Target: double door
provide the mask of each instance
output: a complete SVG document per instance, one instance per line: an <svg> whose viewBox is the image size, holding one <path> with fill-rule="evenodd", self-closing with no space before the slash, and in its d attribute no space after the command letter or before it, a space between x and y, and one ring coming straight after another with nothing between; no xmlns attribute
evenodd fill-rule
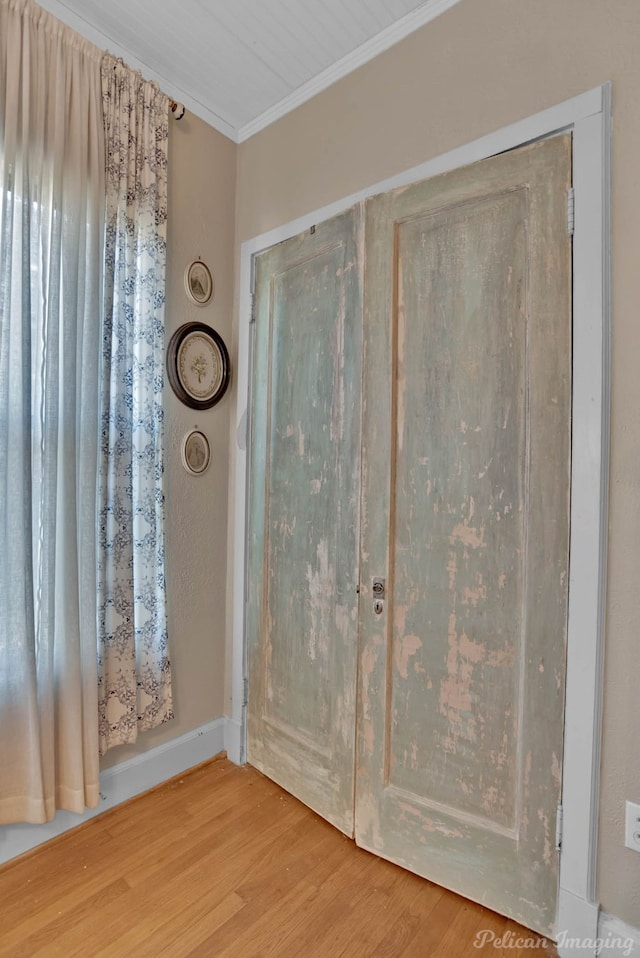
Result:
<svg viewBox="0 0 640 958"><path fill-rule="evenodd" d="M571 171L571 138L556 137L378 197L257 256L252 434L248 618L248 760L364 847L544 933L553 929L557 888L556 814L561 784L570 476L571 252L566 226L566 197Z"/></svg>

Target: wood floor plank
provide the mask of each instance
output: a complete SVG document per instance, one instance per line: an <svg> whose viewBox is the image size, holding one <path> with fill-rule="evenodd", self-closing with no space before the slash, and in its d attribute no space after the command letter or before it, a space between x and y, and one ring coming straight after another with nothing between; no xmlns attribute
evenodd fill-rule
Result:
<svg viewBox="0 0 640 958"><path fill-rule="evenodd" d="M221 941L217 936L208 939L203 948L193 954L202 957L214 954L222 958L261 958L268 955L280 954L281 934L291 921L297 921L300 913L305 911L305 906L314 901L318 894L317 888L302 879L286 889L281 887L271 901L267 909L261 909L261 914L245 929L233 932L233 940L229 941L229 934L225 936L226 946L220 947ZM250 910L248 905L243 914Z"/></svg>
<svg viewBox="0 0 640 958"><path fill-rule="evenodd" d="M1 958L30 958L39 951L46 950L67 927L70 922L74 924L86 915L93 914L113 901L121 901L121 907L126 908L126 896L129 890L125 879L119 878L105 886L103 881L97 891L90 894L80 895L75 891L67 895L45 908L33 911L21 922L2 935ZM87 893L94 884L85 889Z"/></svg>
<svg viewBox="0 0 640 958"><path fill-rule="evenodd" d="M444 894L443 890L429 882L421 882L418 888L413 884L402 881L393 894L393 908L389 908L384 915L385 921L378 927L373 928L368 923L366 936L359 941L353 952L354 956L360 955L367 958L395 958L406 954L408 946L421 924L427 920Z"/></svg>
<svg viewBox="0 0 640 958"><path fill-rule="evenodd" d="M242 818L235 809L232 817L222 816L207 820L203 811L200 822L196 821L195 827L187 830L180 828L174 837L163 832L144 850L144 854L127 873L128 880L132 887L145 884L157 873L162 874L163 869L170 864L173 869L179 871L191 867L195 860L208 856L213 842L221 856L227 848L233 847L236 852L252 839L248 833L237 834ZM254 828L276 829L282 807L278 795L254 790L251 795L251 801L247 802L246 813L250 814ZM288 822L301 817L300 810L294 808ZM265 841L271 832L265 831Z"/></svg>
<svg viewBox="0 0 640 958"><path fill-rule="evenodd" d="M116 940L111 942L104 948L96 952L92 958L122 958L132 954L139 958L160 958L164 956L171 958L182 958L190 953L206 937L240 911L246 903L234 892L221 898L206 894L182 907L168 911L163 921L156 923L152 929L148 923L141 923L133 929L129 928Z"/></svg>
<svg viewBox="0 0 640 958"><path fill-rule="evenodd" d="M204 882L211 888L230 890L226 885L231 879L231 888L257 861L263 848L271 841L283 838L289 828L301 814L301 807L292 806L287 812L275 818L271 808L264 810L270 820L259 819L260 830L251 844L246 839L236 850L235 860L224 870L220 868L220 859L210 853L216 846L207 840L191 846L176 856L173 862L165 863L149 881L131 888L131 907L124 912L119 904L109 905L98 914L81 921L57 939L63 947L65 958L77 955L81 958L86 956L86 941L95 938L100 933L99 941L101 948L112 947L110 954L117 954L116 942L125 938L130 925L142 923L153 929L158 920L148 916L161 916L177 903L190 901L199 883Z"/></svg>
<svg viewBox="0 0 640 958"><path fill-rule="evenodd" d="M263 944L265 958L296 958L304 954L332 954L328 941L334 928L344 917L352 912L355 902L368 893L369 863L359 856L345 856L341 853L335 862L332 874L319 884L313 884L317 892L295 913L284 917L278 927L276 935ZM340 850L338 845L334 851Z"/></svg>
<svg viewBox="0 0 640 958"><path fill-rule="evenodd" d="M456 943L462 940L473 943L476 939L477 932L486 922L486 916L480 917L479 907L469 902L465 902L459 907L439 941L431 951L432 958L443 958L455 953Z"/></svg>
<svg viewBox="0 0 640 958"><path fill-rule="evenodd" d="M390 924L387 931L370 952L370 958L400 958L411 953L412 944L421 926L429 920L433 911L446 893L443 889L426 882L425 887L417 889L413 887L409 888L410 894L407 904L395 921Z"/></svg>
<svg viewBox="0 0 640 958"><path fill-rule="evenodd" d="M207 763L96 819L0 868L0 958L311 958L466 958L479 953L491 958L525 958L533 947L513 948L513 939L537 942L539 937L511 922L368 853L255 770L220 759ZM472 944L481 930L490 930L495 939L479 950ZM506 934L512 935L505 947L497 947ZM550 958L556 953L550 948L539 951Z"/></svg>
<svg viewBox="0 0 640 958"><path fill-rule="evenodd" d="M283 850L281 838L275 837L270 844L259 847L254 843L253 852L256 857L238 868L235 874L233 899L237 904L223 920L218 920L223 913L219 908L227 900L219 901L227 885L234 877L228 869L224 869L224 880L217 885L210 881L206 884L206 894L198 900L182 906L176 914L170 913L160 927L149 937L146 945L136 958L154 958L161 955L177 958L187 955L209 937L246 905L252 888L255 895L266 885L270 885L280 872L286 873L289 883L293 885L304 877L306 863L312 854L322 854L322 849L315 850L319 843L316 836L305 821L287 830L288 845ZM242 922L248 916L243 915Z"/></svg>

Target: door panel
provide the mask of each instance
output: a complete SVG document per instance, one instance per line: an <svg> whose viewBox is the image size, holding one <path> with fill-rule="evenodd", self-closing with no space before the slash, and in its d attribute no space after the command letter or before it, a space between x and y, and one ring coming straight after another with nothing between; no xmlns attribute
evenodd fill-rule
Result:
<svg viewBox="0 0 640 958"><path fill-rule="evenodd" d="M395 667L403 681L394 684L389 704L394 720L388 723L388 784L420 795L428 791L432 800L486 819L503 828L514 829L519 679L513 668L520 647L524 545L526 341L518 332L526 273L526 191L521 188L398 224L398 373L395 384L397 413L391 586ZM480 751L501 757L484 775L469 775ZM423 648L424 633L440 637L443 644L436 658L431 643ZM418 697L408 672L429 678ZM509 264L510 281L496 271L494 263ZM504 316L504 325L482 322L482 317ZM412 274L417 265L424 271L417 278ZM476 685L492 694L477 695ZM424 323L406 321L424 315ZM427 715L429 735L423 734Z"/></svg>
<svg viewBox="0 0 640 958"><path fill-rule="evenodd" d="M250 575L248 615L249 683L248 760L348 834L353 834L353 814L357 624L358 510L360 486L360 403L362 336L361 261L361 210L355 209L257 256L250 539Z"/></svg>
<svg viewBox="0 0 640 958"><path fill-rule="evenodd" d="M371 200L367 206L366 236L361 635L355 835L359 844L545 933L551 930L555 916L557 877L555 818L560 792L568 556L571 330L570 295L570 244L566 228L566 191L570 183L570 137L558 137ZM372 576L386 577L383 614L373 613Z"/></svg>

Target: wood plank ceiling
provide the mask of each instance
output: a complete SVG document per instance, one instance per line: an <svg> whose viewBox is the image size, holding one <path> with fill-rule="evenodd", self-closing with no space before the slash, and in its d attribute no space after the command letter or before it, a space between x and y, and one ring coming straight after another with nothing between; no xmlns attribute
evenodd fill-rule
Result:
<svg viewBox="0 0 640 958"><path fill-rule="evenodd" d="M243 140L453 5L460 0L179 0L40 0L40 4L100 47L106 47L149 78L157 80L164 91L235 141Z"/></svg>

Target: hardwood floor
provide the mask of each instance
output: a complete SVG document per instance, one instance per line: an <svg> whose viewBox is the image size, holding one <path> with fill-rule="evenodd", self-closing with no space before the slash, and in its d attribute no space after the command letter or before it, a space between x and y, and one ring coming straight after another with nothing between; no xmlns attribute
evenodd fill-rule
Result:
<svg viewBox="0 0 640 958"><path fill-rule="evenodd" d="M539 940L532 932L363 851L296 800L250 767L238 768L222 757L195 769L0 868L0 958L99 958L337 958L467 958L476 954L525 958ZM536 946L538 954L557 955L550 942L547 948ZM478 948L478 935L484 932L486 941Z"/></svg>

